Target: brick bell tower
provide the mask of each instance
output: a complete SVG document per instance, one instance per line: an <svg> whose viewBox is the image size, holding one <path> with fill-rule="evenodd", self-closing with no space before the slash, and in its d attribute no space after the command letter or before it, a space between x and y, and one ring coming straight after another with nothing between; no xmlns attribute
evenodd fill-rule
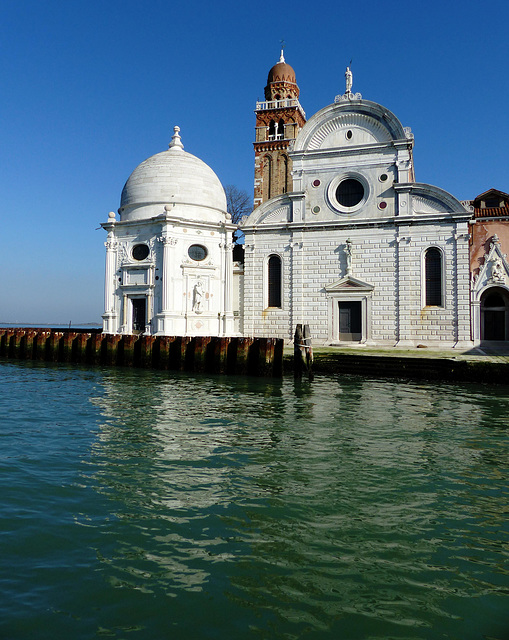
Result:
<svg viewBox="0 0 509 640"><path fill-rule="evenodd" d="M306 121L305 114L299 102L299 92L293 68L285 62L282 49L279 62L270 69L265 90L265 101L256 103L256 123L254 149L255 156L254 204L255 208L267 200L277 195L292 191L293 183L291 174L292 166L288 153L293 147L294 140Z"/></svg>

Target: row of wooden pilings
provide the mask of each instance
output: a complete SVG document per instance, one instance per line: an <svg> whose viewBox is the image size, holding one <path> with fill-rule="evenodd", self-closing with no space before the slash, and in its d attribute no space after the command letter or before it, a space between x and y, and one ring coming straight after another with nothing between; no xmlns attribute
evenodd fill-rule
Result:
<svg viewBox="0 0 509 640"><path fill-rule="evenodd" d="M105 334L98 331L87 331L16 328L0 329L0 356L9 358L86 364L135 367L241 375L270 376L282 376L283 364L283 340L274 338L225 337L185 337Z"/></svg>

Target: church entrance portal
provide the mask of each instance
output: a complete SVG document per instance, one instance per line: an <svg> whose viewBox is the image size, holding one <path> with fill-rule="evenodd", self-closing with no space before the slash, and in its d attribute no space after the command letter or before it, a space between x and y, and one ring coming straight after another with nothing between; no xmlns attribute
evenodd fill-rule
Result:
<svg viewBox="0 0 509 640"><path fill-rule="evenodd" d="M339 341L360 341L362 337L362 318L361 301L346 301L344 302L339 302Z"/></svg>
<svg viewBox="0 0 509 640"><path fill-rule="evenodd" d="M146 298L134 298L131 300L132 304L132 319L133 333L141 333L145 331L146 327Z"/></svg>
<svg viewBox="0 0 509 640"><path fill-rule="evenodd" d="M504 289L493 287L486 291L481 298L481 340L492 341L503 341L509 339L509 333L508 329L509 319L509 295Z"/></svg>

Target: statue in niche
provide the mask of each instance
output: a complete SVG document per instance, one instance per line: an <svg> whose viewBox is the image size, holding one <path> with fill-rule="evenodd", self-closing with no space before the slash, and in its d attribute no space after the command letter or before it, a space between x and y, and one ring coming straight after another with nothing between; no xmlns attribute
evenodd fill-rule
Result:
<svg viewBox="0 0 509 640"><path fill-rule="evenodd" d="M203 296L203 284L200 280L194 285L193 292L193 311L196 313L201 313L203 310L202 306Z"/></svg>
<svg viewBox="0 0 509 640"><path fill-rule="evenodd" d="M346 274L348 275L351 273L352 269L352 241L348 238L345 243L344 254L345 252L346 260Z"/></svg>

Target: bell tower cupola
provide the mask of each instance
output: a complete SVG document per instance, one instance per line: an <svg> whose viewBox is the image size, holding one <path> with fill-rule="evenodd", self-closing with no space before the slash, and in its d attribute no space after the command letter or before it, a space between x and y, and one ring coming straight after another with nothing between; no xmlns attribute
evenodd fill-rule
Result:
<svg viewBox="0 0 509 640"><path fill-rule="evenodd" d="M291 162L288 153L293 147L294 140L306 121L305 114L299 102L299 88L296 82L295 72L291 66L286 63L282 49L279 61L270 69L265 90L265 101L255 103L256 124L254 148L255 157L254 207L277 195L292 191Z"/></svg>

